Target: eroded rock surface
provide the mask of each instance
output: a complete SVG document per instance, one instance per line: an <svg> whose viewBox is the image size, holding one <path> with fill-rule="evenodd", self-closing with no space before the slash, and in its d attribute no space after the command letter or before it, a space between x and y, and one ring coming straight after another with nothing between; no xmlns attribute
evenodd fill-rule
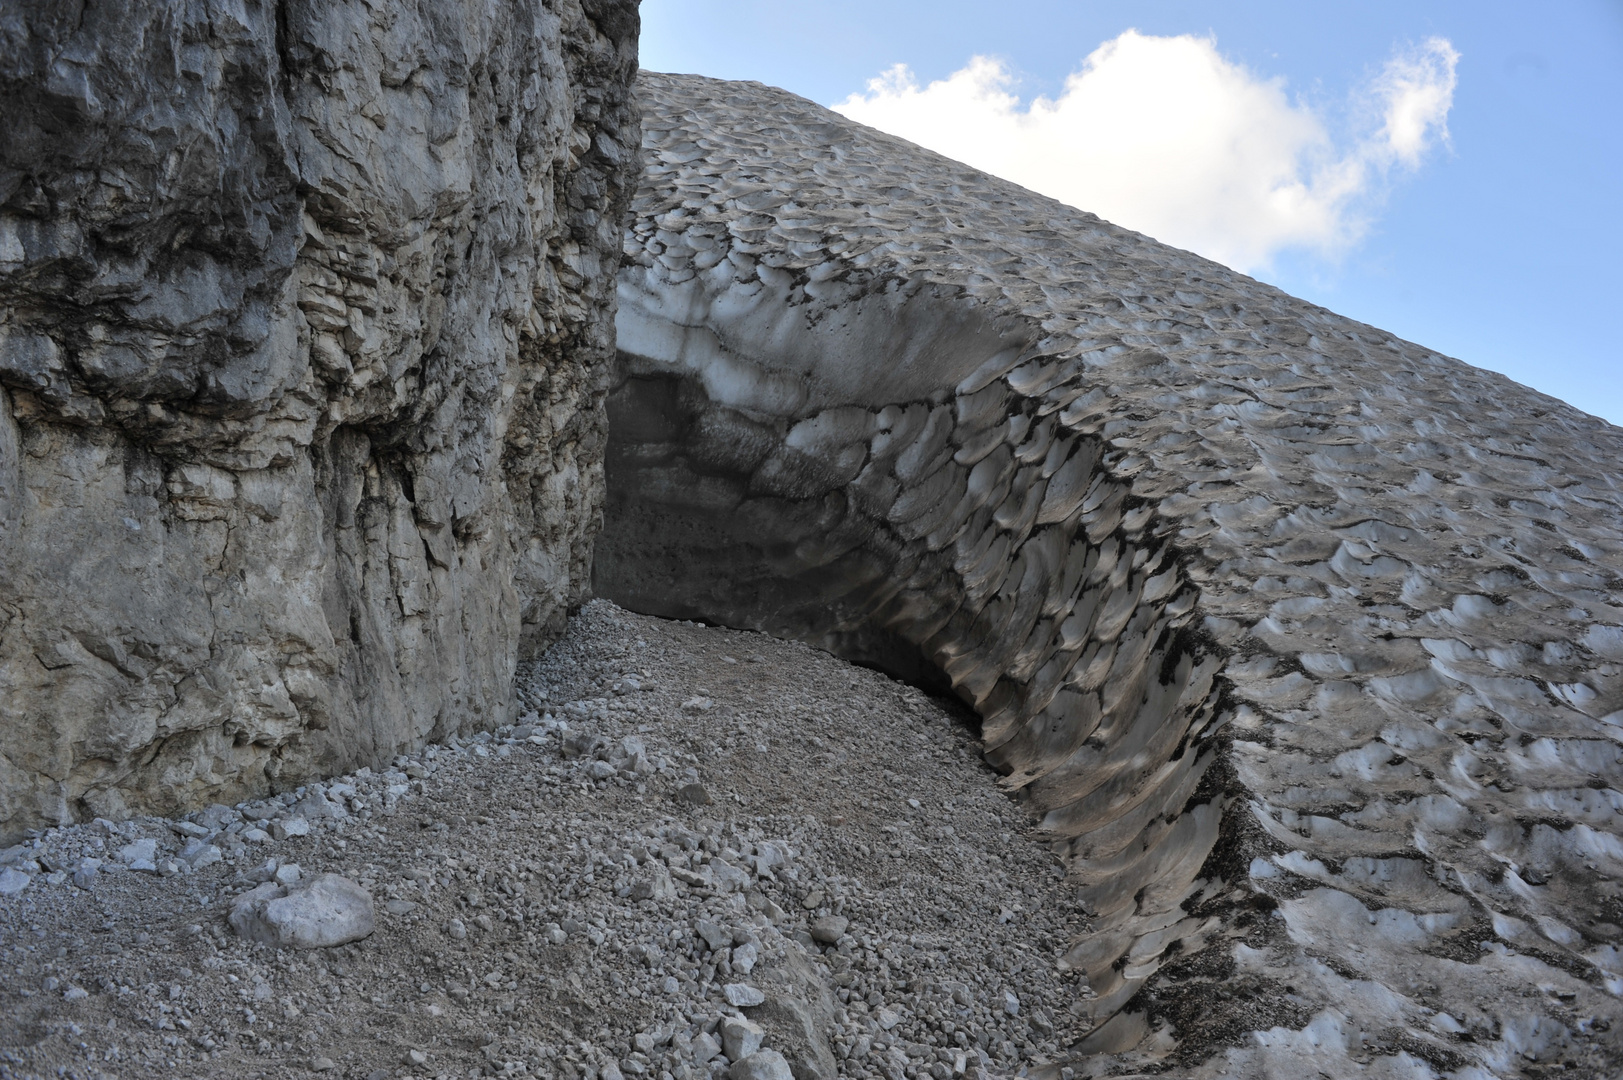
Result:
<svg viewBox="0 0 1623 1080"><path fill-rule="evenodd" d="M0 13L0 836L87 816L178 811L378 760L459 729L489 727L507 718L518 652L557 635L566 606L581 597L601 500L602 407L623 206L639 137L628 94L638 32L635 4L616 0L541 0L489 6L450 0L377 6L245 1L202 4L17 4Z"/></svg>
<svg viewBox="0 0 1623 1080"><path fill-rule="evenodd" d="M1623 577L1623 432L1561 403L759 85L644 73L645 170L620 281L620 381L610 402L609 506L595 571L600 592L637 610L769 630L920 680L947 682L981 714L986 752L1040 820L1094 919L1063 959L1088 982L1071 1007L1087 1034L1073 1049L1095 1076L1173 1060L1191 1075L1510 1075L1524 1065L1608 1071L1623 1060Z"/></svg>

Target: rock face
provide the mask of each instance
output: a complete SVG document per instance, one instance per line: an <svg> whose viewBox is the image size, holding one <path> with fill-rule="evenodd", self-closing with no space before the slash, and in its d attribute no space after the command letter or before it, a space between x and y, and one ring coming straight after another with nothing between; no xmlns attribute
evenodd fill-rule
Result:
<svg viewBox="0 0 1623 1080"><path fill-rule="evenodd" d="M1061 961L1089 982L1073 1010L1093 1027L1077 1053L1206 1062L1199 1075L1353 1074L1375 1053L1404 1075L1499 1073L1518 1060L1560 1062L1573 1042L1618 1020L1623 971L1623 432L1565 405L759 85L643 74L645 171L620 279L619 380L610 401L609 502L594 573L599 592L632 609L767 630L954 690L981 714L985 748L1067 865L1093 921Z"/></svg>
<svg viewBox="0 0 1623 1080"><path fill-rule="evenodd" d="M612 278L639 135L629 92L639 22L632 0L528 0L494 6L447 0L375 6L232 0L205 4L19 4L0 14L0 835L92 814L173 812L373 761L464 727L489 727L507 714L517 653L547 641L585 587L590 540L600 520L604 374L612 345Z"/></svg>

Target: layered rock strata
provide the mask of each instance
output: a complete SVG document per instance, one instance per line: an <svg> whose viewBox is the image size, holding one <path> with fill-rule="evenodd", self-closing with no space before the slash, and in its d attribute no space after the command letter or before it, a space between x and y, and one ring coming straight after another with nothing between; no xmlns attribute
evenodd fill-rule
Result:
<svg viewBox="0 0 1623 1080"><path fill-rule="evenodd" d="M517 653L557 634L566 605L581 597L602 495L603 396L612 343L613 277L639 135L629 92L639 24L630 0L536 0L492 6L446 0L377 6L246 0L205 4L22 4L0 14L0 834L92 815L178 811L377 761L462 728L490 727L508 716Z"/></svg>
<svg viewBox="0 0 1623 1080"><path fill-rule="evenodd" d="M760 85L643 73L645 171L619 284L619 381L610 400L609 503L594 574L601 593L638 610L760 628L958 691L982 716L985 748L1067 863L1094 921L1063 959L1090 984L1073 1009L1092 1031L1076 1051L1288 1075L1376 1064L1402 1076L1498 1074L1526 1062L1618 1060L1623 980L1623 432L1563 404Z"/></svg>

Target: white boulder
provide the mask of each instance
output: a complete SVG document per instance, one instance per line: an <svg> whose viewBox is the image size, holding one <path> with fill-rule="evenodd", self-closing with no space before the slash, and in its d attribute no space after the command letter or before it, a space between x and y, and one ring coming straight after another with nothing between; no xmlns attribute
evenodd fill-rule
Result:
<svg viewBox="0 0 1623 1080"><path fill-rule="evenodd" d="M367 937L375 929L375 913L371 894L354 882L337 874L323 873L287 886L270 880L237 898L227 919L237 934L249 940L281 947L310 948L332 947Z"/></svg>

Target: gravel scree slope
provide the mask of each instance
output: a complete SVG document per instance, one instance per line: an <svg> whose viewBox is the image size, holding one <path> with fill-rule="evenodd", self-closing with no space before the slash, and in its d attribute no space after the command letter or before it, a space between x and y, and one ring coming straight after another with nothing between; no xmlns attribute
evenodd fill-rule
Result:
<svg viewBox="0 0 1623 1080"><path fill-rule="evenodd" d="M526 1075L571 1080L720 1080L746 1017L802 1080L976 1076L1045 1070L1077 1036L1066 1007L1089 989L1055 961L1086 924L1056 862L975 752L974 732L962 708L809 648L759 635L643 617L599 600L586 606L557 645L521 673L519 725L255 804L211 808L184 821L97 822L49 832L3 854L19 892L0 899L0 1077L448 1077ZM278 950L238 939L224 920L232 900L261 880L342 873L373 892L378 929L367 939L331 950Z"/></svg>

